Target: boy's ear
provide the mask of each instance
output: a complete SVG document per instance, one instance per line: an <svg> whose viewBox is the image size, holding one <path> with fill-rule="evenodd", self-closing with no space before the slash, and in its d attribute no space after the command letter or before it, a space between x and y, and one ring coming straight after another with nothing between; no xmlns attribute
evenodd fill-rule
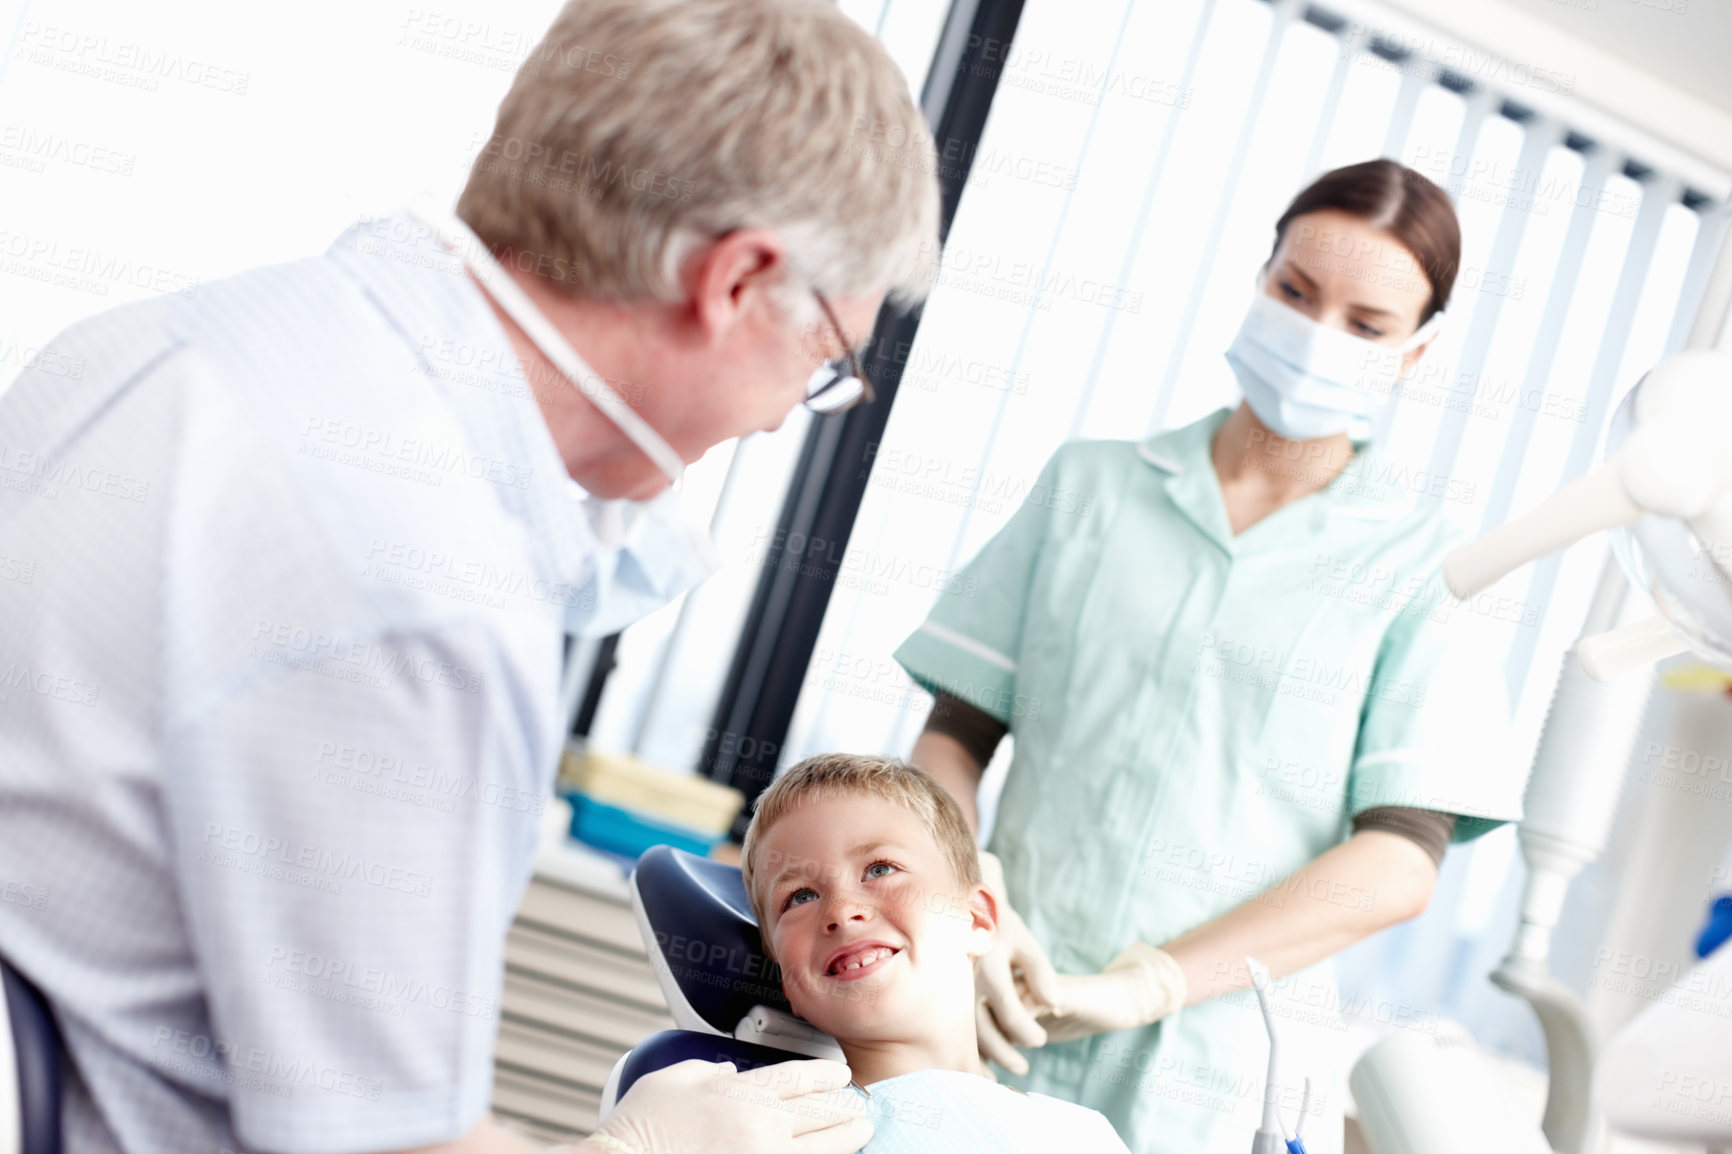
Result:
<svg viewBox="0 0 1732 1154"><path fill-rule="evenodd" d="M972 921L967 952L972 957L979 957L991 952L997 942L999 927L999 913L997 903L990 889L982 883L976 883L970 891L967 904Z"/></svg>

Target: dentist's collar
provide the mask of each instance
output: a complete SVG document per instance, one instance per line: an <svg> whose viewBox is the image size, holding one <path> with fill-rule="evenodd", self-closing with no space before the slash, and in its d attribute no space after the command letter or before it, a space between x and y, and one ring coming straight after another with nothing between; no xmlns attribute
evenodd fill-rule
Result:
<svg viewBox="0 0 1732 1154"><path fill-rule="evenodd" d="M407 212L460 258L482 287L566 378L628 437L676 485L682 477L685 465L680 455L587 364L567 340L496 259L480 238L452 213L440 208L430 196L422 195L407 205Z"/></svg>

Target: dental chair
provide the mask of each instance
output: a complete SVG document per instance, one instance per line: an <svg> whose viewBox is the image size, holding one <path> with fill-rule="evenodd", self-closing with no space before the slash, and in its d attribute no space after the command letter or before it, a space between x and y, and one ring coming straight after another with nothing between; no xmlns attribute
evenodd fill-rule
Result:
<svg viewBox="0 0 1732 1154"><path fill-rule="evenodd" d="M741 1070L810 1057L844 1060L836 1041L795 1016L781 989L779 968L765 956L739 868L667 846L656 846L641 856L629 880L634 913L659 983L678 1028L651 1035L619 1060L604 1087L601 1106L603 1117L641 1076L690 1058L733 1063Z"/></svg>
<svg viewBox="0 0 1732 1154"><path fill-rule="evenodd" d="M62 1047L59 1031L42 995L19 973L0 958L0 1085L0 1154L61 1154Z"/></svg>

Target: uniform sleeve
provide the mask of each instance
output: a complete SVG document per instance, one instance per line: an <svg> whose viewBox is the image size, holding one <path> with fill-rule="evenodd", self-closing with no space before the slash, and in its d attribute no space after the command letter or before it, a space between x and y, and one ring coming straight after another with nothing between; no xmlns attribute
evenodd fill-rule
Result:
<svg viewBox="0 0 1732 1154"><path fill-rule="evenodd" d="M923 731L945 735L958 742L980 767L988 765L1008 731L1006 725L969 704L942 692L937 695Z"/></svg>
<svg viewBox="0 0 1732 1154"><path fill-rule="evenodd" d="M1007 726L1011 724L1019 653L1030 590L1052 516L1052 502L1025 501L1007 523L941 592L933 609L922 624L892 655L918 684L934 695L944 693L977 708ZM1046 463L1031 493L1053 493L1058 454Z"/></svg>
<svg viewBox="0 0 1732 1154"><path fill-rule="evenodd" d="M1456 821L1456 815L1408 807L1384 806L1366 810L1356 815L1352 823L1352 834L1370 830L1388 832L1407 839L1423 850L1436 866L1440 866L1451 839Z"/></svg>
<svg viewBox="0 0 1732 1154"><path fill-rule="evenodd" d="M1469 841L1505 822L1519 820L1525 773L1512 756L1505 680L1495 640L1483 623L1459 606L1417 603L1399 615L1384 637L1365 702L1348 787L1349 816L1388 806L1423 809L1456 815L1453 841Z"/></svg>
<svg viewBox="0 0 1732 1154"><path fill-rule="evenodd" d="M185 723L169 744L165 800L184 915L209 1004L212 1037L189 1042L220 1057L235 1132L249 1149L287 1154L399 1149L451 1140L474 1126L487 1111L506 926L524 890L541 807L529 691L490 622L456 615L419 631L307 640L291 626L261 622L251 656L268 669Z"/></svg>

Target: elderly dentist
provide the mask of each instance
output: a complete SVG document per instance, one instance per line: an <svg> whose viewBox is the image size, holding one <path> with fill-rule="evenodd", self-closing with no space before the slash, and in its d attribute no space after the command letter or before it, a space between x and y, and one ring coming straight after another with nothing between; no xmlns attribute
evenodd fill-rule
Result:
<svg viewBox="0 0 1732 1154"><path fill-rule="evenodd" d="M1425 353L1459 267L1459 228L1446 195L1422 175L1385 160L1330 171L1300 193L1275 224L1275 246L1227 358L1243 389L1244 403L1144 441L1068 443L1051 458L1027 502L968 566L970 596L946 595L895 656L938 700L912 758L945 782L972 815L981 769L1008 728L1016 740L991 842L1012 910L1000 949L978 965L982 1049L1020 1086L1102 1110L1134 1151L1246 1150L1259 1118L1268 1041L1246 987L1248 954L1290 979L1277 988L1290 1079L1272 1089L1292 1126L1305 1073L1316 1088L1305 1138L1313 1152L1341 1147L1340 1070L1331 1054L1339 1005L1328 959L1342 948L1426 908L1444 848L1518 816L1520 777L1504 770L1494 735L1505 712L1498 670L1459 637L1473 622L1441 601L1436 567L1458 535L1441 513L1416 500L1413 474L1368 440L1376 414Z"/></svg>
<svg viewBox="0 0 1732 1154"><path fill-rule="evenodd" d="M780 424L816 383L838 383L817 405L832 409L849 378L814 373L867 335L883 298L917 299L937 240L934 166L887 167L850 143L854 125L878 120L932 151L906 82L877 42L831 5L793 0L571 0L520 69L457 206L362 222L319 256L113 310L71 328L49 347L86 367L78 380L27 370L0 398L0 548L30 565L31 580L0 582L0 877L41 901L0 903L0 953L47 995L68 1043L67 1148L87 1152L525 1151L532 1146L488 1118L504 934L529 878L539 819L564 735L559 700L563 632L610 630L670 599L710 570L707 537L681 519L669 482L713 444ZM644 1081L579 1149L592 1154L854 1151L871 1135L839 1063L796 1063L752 1076L691 1062Z"/></svg>

